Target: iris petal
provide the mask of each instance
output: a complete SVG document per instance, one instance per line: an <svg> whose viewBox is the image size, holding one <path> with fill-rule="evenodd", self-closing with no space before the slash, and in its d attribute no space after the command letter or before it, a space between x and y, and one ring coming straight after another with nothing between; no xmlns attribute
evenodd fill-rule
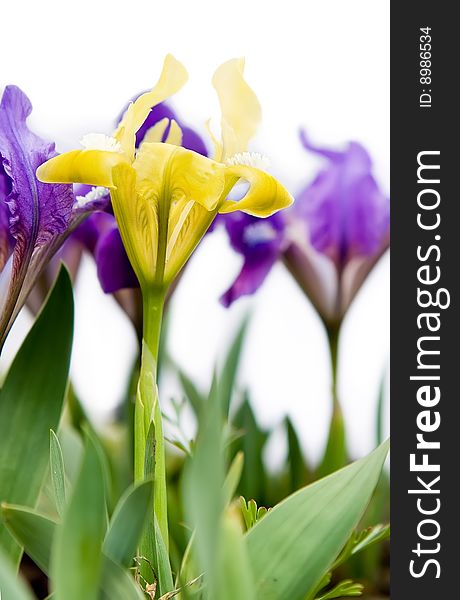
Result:
<svg viewBox="0 0 460 600"><path fill-rule="evenodd" d="M221 65L216 71L213 78L213 84L218 96L221 108L222 116L221 126L222 130L223 152L223 159L228 158L238 153L246 151L250 139L254 136L261 119L261 107L255 94L243 77L244 67L244 59L233 59Z"/></svg>
<svg viewBox="0 0 460 600"><path fill-rule="evenodd" d="M226 168L227 176L245 180L249 183L249 189L243 198L237 201L227 200L219 207L219 213L228 213L240 210L250 215L261 217L268 217L280 210L288 207L293 203L293 198L285 188L273 177L264 171L249 166L241 165L231 166Z"/></svg>
<svg viewBox="0 0 460 600"><path fill-rule="evenodd" d="M170 235L168 240L167 257L164 279L167 285L172 282L184 265L210 226L215 216L216 211L208 211L196 202L183 200L177 203L170 214L169 225Z"/></svg>
<svg viewBox="0 0 460 600"><path fill-rule="evenodd" d="M148 182L152 192L160 195L166 191L174 202L185 198L194 200L208 210L214 210L219 202L225 183L225 167L199 154L174 145L163 143L143 143L139 151L134 164L140 182L144 181Z"/></svg>
<svg viewBox="0 0 460 600"><path fill-rule="evenodd" d="M146 131L145 135L143 138L142 143L158 143L163 141L163 138L167 128L168 128L170 121L169 119L165 117L156 123Z"/></svg>
<svg viewBox="0 0 460 600"><path fill-rule="evenodd" d="M158 233L158 227L156 197L144 192L143 188L136 187L136 171L128 164L119 164L113 169L112 176L114 186L111 191L112 204L122 239L130 262L141 284L147 284L153 280L156 265Z"/></svg>
<svg viewBox="0 0 460 600"><path fill-rule="evenodd" d="M132 157L135 149L135 135L142 125L151 111L152 107L162 102L180 90L185 84L188 78L187 72L184 66L169 53L165 59L162 72L157 83L151 91L145 93L138 97L136 101L129 106L114 135L114 136L120 143L127 156Z"/></svg>
<svg viewBox="0 0 460 600"><path fill-rule="evenodd" d="M122 153L99 150L74 150L55 157L40 166L37 170L37 178L41 181L47 183L79 183L110 188L113 187L112 176L112 170L115 165L122 163L126 163L126 159Z"/></svg>
<svg viewBox="0 0 460 600"><path fill-rule="evenodd" d="M182 144L183 133L181 128L175 120L171 120L170 129L165 142L166 143L178 146L181 146Z"/></svg>

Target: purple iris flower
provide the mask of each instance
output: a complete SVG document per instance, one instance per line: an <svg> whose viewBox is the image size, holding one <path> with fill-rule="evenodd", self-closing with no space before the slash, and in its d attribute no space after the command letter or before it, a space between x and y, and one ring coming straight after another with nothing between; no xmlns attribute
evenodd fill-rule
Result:
<svg viewBox="0 0 460 600"><path fill-rule="evenodd" d="M32 110L31 102L17 86L9 86L5 88L0 105L0 303L1 308L0 325L0 348L5 338L45 262L56 242L68 229L71 221L74 198L71 185L53 185L43 184L36 179L35 172L38 166L56 154L54 144L43 140L28 129L26 121Z"/></svg>
<svg viewBox="0 0 460 600"><path fill-rule="evenodd" d="M234 283L221 299L222 303L227 306L242 295L252 293L258 289L276 260L281 258L326 323L339 323L372 268L389 246L389 199L380 189L372 173L372 163L369 155L363 146L351 141L343 152L320 148L311 144L304 131L300 138L305 149L322 157L327 164L298 195L292 208L260 222L267 228L272 227L276 234L259 245L256 253L251 242L254 238L245 232L252 229L259 220L243 215L240 220L226 219L225 224L233 248L244 257L243 269Z"/></svg>
<svg viewBox="0 0 460 600"><path fill-rule="evenodd" d="M328 161L327 168L319 172L314 181L299 193L294 211L308 224L311 244L319 252L327 256L341 269L354 257L374 255L379 250L382 240L389 232L389 200L380 190L371 172L372 166L371 158L363 146L351 141L345 151L340 152L323 149L312 145L302 130L301 139L304 148L323 157Z"/></svg>
<svg viewBox="0 0 460 600"><path fill-rule="evenodd" d="M139 287L136 276L130 264L121 240L117 225L113 214L106 214L102 220L99 214L95 213L86 220L78 229L73 236L72 241L76 240L81 242L93 255L96 261L99 280L104 293L113 293L125 288L135 288ZM163 118L173 119L180 125L183 134L182 145L186 148L207 156L207 149L202 139L195 131L183 124L174 111L165 103L161 103L153 108L146 120L136 135L136 145L139 146L148 130ZM92 190L90 186L79 186L77 194L84 195ZM167 137L170 125L168 124L163 137L163 141Z"/></svg>
<svg viewBox="0 0 460 600"><path fill-rule="evenodd" d="M10 181L5 172L1 160L0 162L0 272L1 272L10 255L14 242L12 239L9 227L9 209L6 200L11 191L11 186Z"/></svg>
<svg viewBox="0 0 460 600"><path fill-rule="evenodd" d="M221 297L222 304L227 307L241 296L252 294L260 287L276 261L285 247L285 224L284 215L280 212L267 219L261 219L238 211L225 216L224 223L232 246L235 251L243 255L243 265L236 279L230 288Z"/></svg>

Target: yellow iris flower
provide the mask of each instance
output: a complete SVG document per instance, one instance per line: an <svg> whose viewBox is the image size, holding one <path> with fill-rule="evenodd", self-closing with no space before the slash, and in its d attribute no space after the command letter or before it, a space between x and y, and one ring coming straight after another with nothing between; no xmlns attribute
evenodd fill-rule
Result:
<svg viewBox="0 0 460 600"><path fill-rule="evenodd" d="M254 134L260 121L261 111L257 98L243 77L244 61L236 59L226 62L217 69L213 81L221 106L221 142L214 138L215 156L211 159L181 147L182 135L179 127L173 120L166 142L160 142L169 120L165 119L151 128L136 152L135 137L152 108L181 89L188 77L184 66L173 57L167 55L159 81L152 90L142 95L130 105L112 137L101 134L89 134L82 139L84 148L59 155L39 167L36 177L43 182L82 183L109 188L113 207L125 248L143 290L167 288L183 266L218 213L227 213L239 210L258 217L267 217L293 203L291 196L277 180L256 165L260 156L247 152L248 142ZM229 200L229 193L240 179L248 183L247 193L239 201Z"/></svg>

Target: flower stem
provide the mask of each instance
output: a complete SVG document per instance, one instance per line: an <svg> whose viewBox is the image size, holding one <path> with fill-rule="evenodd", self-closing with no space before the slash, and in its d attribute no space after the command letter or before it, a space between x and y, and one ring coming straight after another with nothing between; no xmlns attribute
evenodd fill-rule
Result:
<svg viewBox="0 0 460 600"><path fill-rule="evenodd" d="M156 287L143 290L143 335L141 365L139 381L136 399L134 431L134 476L136 483L143 480L150 474L145 470L150 458L145 455L148 447L148 436L153 434L153 460L154 488L154 511L166 548L168 547L167 500L166 484L165 453L161 411L158 398L157 377L157 365L160 335L165 295L165 289Z"/></svg>
<svg viewBox="0 0 460 600"><path fill-rule="evenodd" d="M338 354L340 330L340 323L326 324L326 328L329 344L331 362L332 380L331 392L332 396L332 412L327 443L324 455L317 474L321 478L339 469L345 465L347 461L347 453L345 431L345 426L342 411L338 395Z"/></svg>
<svg viewBox="0 0 460 600"><path fill-rule="evenodd" d="M340 405L338 397L338 350L339 344L340 324L335 324L335 323L326 326L330 352L332 381L332 390L333 412L340 410Z"/></svg>

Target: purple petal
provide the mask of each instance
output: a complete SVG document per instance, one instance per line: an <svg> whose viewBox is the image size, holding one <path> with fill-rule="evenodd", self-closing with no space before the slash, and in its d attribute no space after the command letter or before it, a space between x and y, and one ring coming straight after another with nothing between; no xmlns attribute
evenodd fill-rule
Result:
<svg viewBox="0 0 460 600"><path fill-rule="evenodd" d="M103 212L94 212L83 221L75 230L72 234L67 243L70 244L77 242L82 245L92 254L94 254L100 236L106 233L110 229L116 226L115 217L109 213Z"/></svg>
<svg viewBox="0 0 460 600"><path fill-rule="evenodd" d="M232 304L235 300L243 295L253 294L260 287L285 246L285 224L283 215L278 213L268 219L262 219L237 212L225 216L224 222L232 247L245 258L241 271L233 284L221 298L221 302L226 306Z"/></svg>
<svg viewBox="0 0 460 600"><path fill-rule="evenodd" d="M0 156L0 273L3 268L10 255L10 252L14 244L14 240L11 239L10 228L10 215L8 206L5 201L11 190L10 181L3 169Z"/></svg>
<svg viewBox="0 0 460 600"><path fill-rule="evenodd" d="M5 172L10 179L11 191L6 200L11 213L11 233L16 240L14 252L14 271L17 272L30 257L34 249L48 243L52 237L65 231L68 225L74 199L71 185L53 185L41 183L36 179L35 172L38 166L55 155L54 144L46 142L31 132L26 125L26 120L32 109L30 102L23 92L16 86L8 86L4 92L0 106L0 152Z"/></svg>
<svg viewBox="0 0 460 600"><path fill-rule="evenodd" d="M389 228L389 200L379 188L371 172L372 164L370 157L364 147L352 141L344 152L331 151L313 146L302 131L301 138L305 148L326 158L330 162L299 195L294 210L296 215L307 222L312 245L318 251L328 256L338 265L342 266L355 256L371 256L379 250L383 239L387 236Z"/></svg>
<svg viewBox="0 0 460 600"><path fill-rule="evenodd" d="M106 232L100 236L95 251L95 257L99 280L105 293L112 293L125 288L134 288L139 287L139 283L130 263L125 251L118 228L115 225Z"/></svg>
<svg viewBox="0 0 460 600"><path fill-rule="evenodd" d="M257 291L264 281L277 259L277 256L268 254L268 255L257 260L246 259L239 274L229 289L221 296L220 301L225 307L229 307L232 303L242 296L247 295L251 295Z"/></svg>
<svg viewBox="0 0 460 600"><path fill-rule="evenodd" d="M83 184L74 185L75 202L72 210L73 215L82 215L87 213L91 213L95 211L104 211L109 210L110 213L111 211L110 191L106 188L99 187Z"/></svg>

